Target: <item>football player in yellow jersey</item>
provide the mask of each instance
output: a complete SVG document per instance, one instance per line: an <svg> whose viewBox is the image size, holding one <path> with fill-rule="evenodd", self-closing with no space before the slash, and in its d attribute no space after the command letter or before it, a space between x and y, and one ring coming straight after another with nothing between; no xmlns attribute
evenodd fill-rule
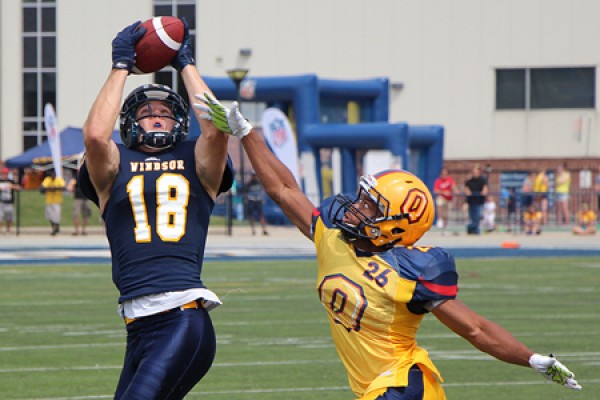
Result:
<svg viewBox="0 0 600 400"><path fill-rule="evenodd" d="M454 332L463 337L478 349L508 363L532 367L547 378L572 389L581 389L572 372L552 356L548 357L535 353L505 329L477 314L456 298L458 278L453 257L441 248L415 246L416 242L429 230L434 219L434 204L429 190L419 178L403 170L390 170L362 177L356 198L339 195L315 208L298 186L292 174L269 150L261 135L255 132L239 111L237 102L227 109L206 93L194 107L206 112L218 129L240 139L267 193L306 237L315 242L318 265L317 289L321 301L329 316L330 327L337 351L347 371L350 386L360 400L437 400L446 398L441 385L442 378L425 350L417 345L416 334L424 315L430 312Z"/></svg>

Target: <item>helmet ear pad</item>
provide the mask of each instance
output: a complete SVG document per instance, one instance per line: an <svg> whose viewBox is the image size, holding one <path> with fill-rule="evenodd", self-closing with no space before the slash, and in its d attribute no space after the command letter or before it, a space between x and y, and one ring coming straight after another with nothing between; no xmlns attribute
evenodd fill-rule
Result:
<svg viewBox="0 0 600 400"><path fill-rule="evenodd" d="M126 121L121 122L121 139L123 143L126 147L131 148L137 147L140 143L139 142L139 137L138 133L141 128L138 122L134 121L130 123L130 118L126 118Z"/></svg>

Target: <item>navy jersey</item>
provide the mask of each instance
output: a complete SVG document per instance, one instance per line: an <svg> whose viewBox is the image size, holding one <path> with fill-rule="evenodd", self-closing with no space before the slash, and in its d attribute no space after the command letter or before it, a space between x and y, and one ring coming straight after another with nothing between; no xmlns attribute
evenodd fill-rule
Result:
<svg viewBox="0 0 600 400"><path fill-rule="evenodd" d="M204 287L201 278L201 271L207 231L214 202L202 186L197 176L194 155L195 141L186 141L165 152L159 153L143 153L117 144L120 155L120 167L103 214L112 255L112 265L113 281L120 292L120 302L141 296L170 291L176 291ZM85 163L79 173L84 193L89 197L96 194L91 185ZM221 189L231 181L231 167L227 165Z"/></svg>

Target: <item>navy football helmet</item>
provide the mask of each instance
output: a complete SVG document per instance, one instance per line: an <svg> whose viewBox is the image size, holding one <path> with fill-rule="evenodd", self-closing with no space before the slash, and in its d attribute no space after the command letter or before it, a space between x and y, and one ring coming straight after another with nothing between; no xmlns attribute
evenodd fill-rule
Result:
<svg viewBox="0 0 600 400"><path fill-rule="evenodd" d="M129 148L134 148L142 144L158 149L166 149L173 146L178 143L184 141L187 136L189 127L188 107L184 100L177 93L167 86L156 84L145 84L135 89L128 95L123 104L120 114L120 133L123 143ZM168 105L172 112L172 116L163 116L172 119L176 122L171 132L163 131L153 131L147 132L140 126L139 121L136 117L137 109L150 101L161 101Z"/></svg>

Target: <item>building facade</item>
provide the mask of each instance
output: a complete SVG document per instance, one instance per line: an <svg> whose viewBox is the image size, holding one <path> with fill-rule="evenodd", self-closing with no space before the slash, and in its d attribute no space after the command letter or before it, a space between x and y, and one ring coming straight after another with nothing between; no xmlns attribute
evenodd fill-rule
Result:
<svg viewBox="0 0 600 400"><path fill-rule="evenodd" d="M517 160L535 165L537 160L584 160L593 168L600 158L600 131L597 100L598 87L597 68L600 61L600 2L593 0L541 0L478 2L468 0L415 2L408 0L382 0L375 5L359 0L306 0L299 2L230 0L219 2L200 0L109 0L98 2L71 0L5 0L0 3L0 159L10 158L45 139L42 110L47 101L55 104L59 127L80 127L111 66L111 42L117 32L129 23L159 14L186 15L195 38L198 69L206 76L226 77L226 70L235 67L250 68L250 76L283 76L313 73L327 79L362 79L386 76L390 81L390 122L443 125L445 129L444 158L453 166L465 161L492 162ZM178 86L176 75L169 69L157 74L131 77L127 89L152 80Z"/></svg>

